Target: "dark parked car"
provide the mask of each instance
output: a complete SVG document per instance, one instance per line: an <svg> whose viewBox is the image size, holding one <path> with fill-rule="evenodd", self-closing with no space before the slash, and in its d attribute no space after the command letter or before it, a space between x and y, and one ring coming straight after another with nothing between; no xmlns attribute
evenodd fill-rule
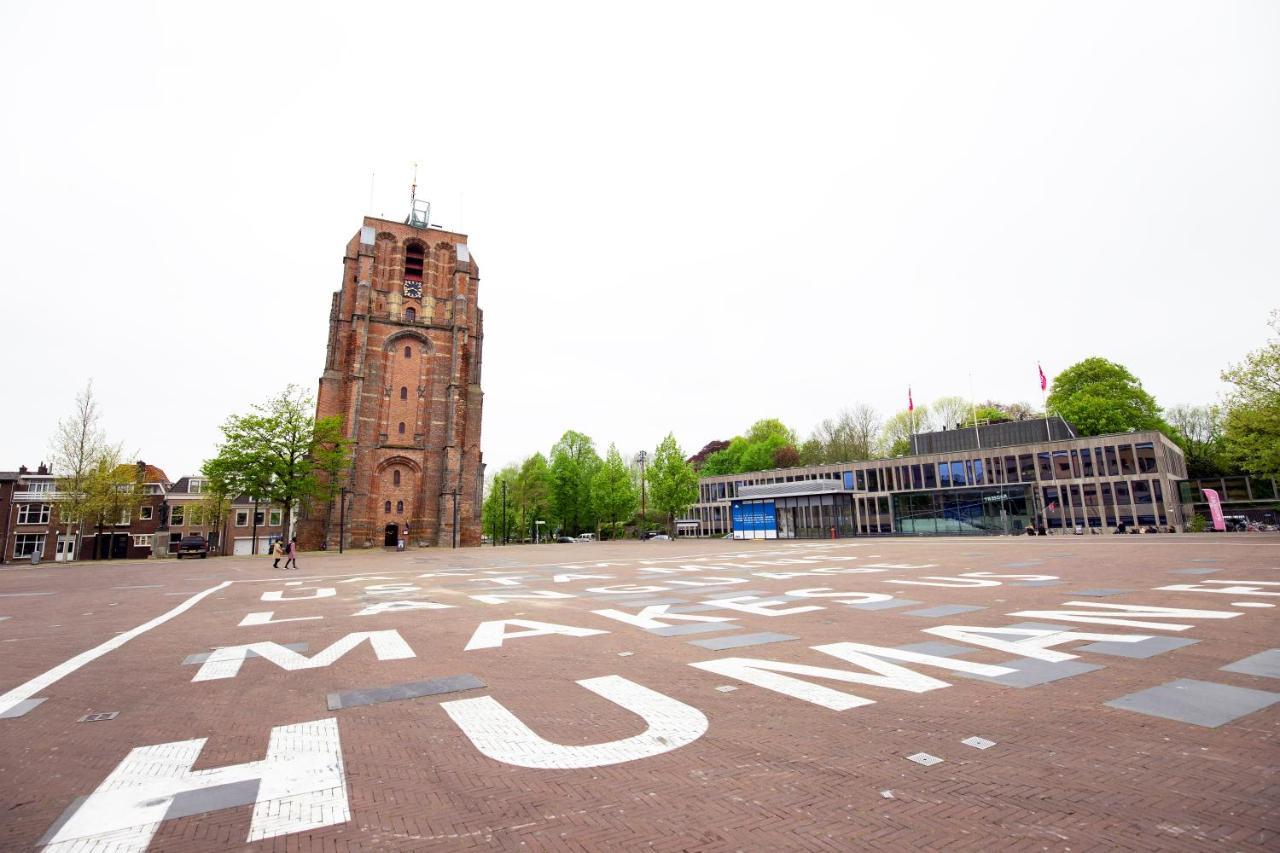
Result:
<svg viewBox="0 0 1280 853"><path fill-rule="evenodd" d="M557 543L576 543L578 540L568 536L561 536L556 539Z"/></svg>
<svg viewBox="0 0 1280 853"><path fill-rule="evenodd" d="M204 537L199 535L193 535L189 536L183 536L180 541L176 555L179 560L184 556L190 556L197 555L202 559L207 558L209 548L208 543Z"/></svg>

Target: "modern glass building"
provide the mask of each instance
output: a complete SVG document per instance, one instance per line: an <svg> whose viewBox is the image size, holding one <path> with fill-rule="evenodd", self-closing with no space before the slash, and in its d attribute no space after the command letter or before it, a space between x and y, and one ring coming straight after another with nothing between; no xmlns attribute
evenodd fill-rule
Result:
<svg viewBox="0 0 1280 853"><path fill-rule="evenodd" d="M1061 419L1055 418L917 435L912 446L925 451L904 457L706 477L700 480L700 499L687 516L698 521L697 536L721 536L732 532L735 538L824 538L888 534L917 535L1015 534L1034 524L1061 530L1109 530L1122 523L1130 527L1181 528L1185 521L1180 485L1186 478L1185 460L1178 446L1156 430L1081 438Z"/></svg>

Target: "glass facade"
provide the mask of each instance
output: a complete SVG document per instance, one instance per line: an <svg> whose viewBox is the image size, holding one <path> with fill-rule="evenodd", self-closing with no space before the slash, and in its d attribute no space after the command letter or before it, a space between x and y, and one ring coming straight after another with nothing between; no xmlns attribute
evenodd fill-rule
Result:
<svg viewBox="0 0 1280 853"><path fill-rule="evenodd" d="M984 488L962 489L945 492L915 492L893 495L894 532L909 534L938 534L961 535L969 534L1018 533L1031 524L1026 487Z"/></svg>
<svg viewBox="0 0 1280 853"><path fill-rule="evenodd" d="M731 478L709 478L700 483L701 502L690 514L701 522L700 535L715 535L738 530L729 507L770 496L778 538L825 538L894 533L1016 533L1034 523L1058 530L1113 529L1118 525L1165 528L1185 523L1183 504L1201 504L1200 486L1218 489L1225 502L1273 500L1280 492L1274 481L1240 478L1209 479L1191 489L1178 482L1185 477L1185 463L1178 449L1162 435L1150 432L982 449L954 453L744 473ZM755 492L756 487L826 481L806 495L804 486Z"/></svg>

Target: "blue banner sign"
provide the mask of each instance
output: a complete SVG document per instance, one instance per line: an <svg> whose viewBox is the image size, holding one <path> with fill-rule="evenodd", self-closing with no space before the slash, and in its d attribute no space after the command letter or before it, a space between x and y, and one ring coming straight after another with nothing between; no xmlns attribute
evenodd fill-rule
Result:
<svg viewBox="0 0 1280 853"><path fill-rule="evenodd" d="M774 501L761 501L759 502L745 503L735 502L732 507L732 520L735 539L777 539L776 505Z"/></svg>

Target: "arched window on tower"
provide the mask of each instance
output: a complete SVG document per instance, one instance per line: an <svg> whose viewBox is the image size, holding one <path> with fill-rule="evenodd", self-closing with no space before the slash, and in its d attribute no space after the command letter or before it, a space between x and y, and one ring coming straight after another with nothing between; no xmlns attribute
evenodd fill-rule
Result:
<svg viewBox="0 0 1280 853"><path fill-rule="evenodd" d="M407 322L415 322L416 318L416 310L412 307L408 307L405 312L405 318Z"/></svg>
<svg viewBox="0 0 1280 853"><path fill-rule="evenodd" d="M393 485L398 487L401 483L401 474L399 469L395 469L393 472Z"/></svg>
<svg viewBox="0 0 1280 853"><path fill-rule="evenodd" d="M386 501L384 506L384 510L385 514L390 514L391 510L391 501Z"/></svg>
<svg viewBox="0 0 1280 853"><path fill-rule="evenodd" d="M425 261L425 250L421 243L412 243L406 247L405 252L404 279L407 286L409 282L417 282L419 289L423 280Z"/></svg>
<svg viewBox="0 0 1280 853"><path fill-rule="evenodd" d="M412 354L412 347L407 345L404 349L404 358L411 358Z"/></svg>
<svg viewBox="0 0 1280 853"><path fill-rule="evenodd" d="M408 391L407 386L402 386L400 390L400 400L407 400L408 396Z"/></svg>
<svg viewBox="0 0 1280 853"><path fill-rule="evenodd" d="M402 514L404 510L404 505L403 501L398 501L396 505L396 510L397 514Z"/></svg>
<svg viewBox="0 0 1280 853"><path fill-rule="evenodd" d="M398 434L404 435L406 431L406 426L405 422L399 422L398 427ZM396 477L398 483L398 471Z"/></svg>

